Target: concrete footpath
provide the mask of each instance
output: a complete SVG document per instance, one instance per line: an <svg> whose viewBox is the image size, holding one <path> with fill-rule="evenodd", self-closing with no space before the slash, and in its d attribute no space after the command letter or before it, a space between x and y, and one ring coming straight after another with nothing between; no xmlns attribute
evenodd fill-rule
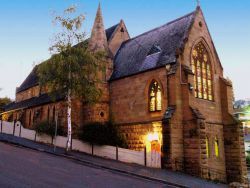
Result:
<svg viewBox="0 0 250 188"><path fill-rule="evenodd" d="M92 167L101 168L109 170L123 174L126 174L149 180L155 181L169 185L172 185L177 187L200 188L216 188L229 187L223 184L218 184L201 179L178 172L175 172L163 169L154 169L141 166L134 164L129 164L107 159L94 156L83 153L71 151L66 154L64 148L57 148L54 152L54 147L18 137L13 137L15 136L0 133L0 141L3 142L12 144L24 147L42 152L44 152L58 156L67 158L78 162L84 165L87 165Z"/></svg>

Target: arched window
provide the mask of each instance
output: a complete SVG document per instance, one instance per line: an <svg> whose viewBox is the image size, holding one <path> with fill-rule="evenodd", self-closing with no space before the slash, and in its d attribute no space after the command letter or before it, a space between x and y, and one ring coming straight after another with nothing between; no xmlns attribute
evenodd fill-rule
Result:
<svg viewBox="0 0 250 188"><path fill-rule="evenodd" d="M206 137L206 153L208 159L210 155L209 141L208 137Z"/></svg>
<svg viewBox="0 0 250 188"><path fill-rule="evenodd" d="M214 143L215 155L218 159L219 156L219 141L217 137L215 137Z"/></svg>
<svg viewBox="0 0 250 188"><path fill-rule="evenodd" d="M150 112L161 111L162 109L162 94L160 85L156 81L152 81L151 86L150 84L149 95L149 110Z"/></svg>
<svg viewBox="0 0 250 188"><path fill-rule="evenodd" d="M195 97L212 101L213 99L213 92L212 88L213 88L212 76L212 72L210 59L207 51L203 43L201 42L200 42L193 48L192 52L191 63L192 70L195 76L194 75L194 79Z"/></svg>

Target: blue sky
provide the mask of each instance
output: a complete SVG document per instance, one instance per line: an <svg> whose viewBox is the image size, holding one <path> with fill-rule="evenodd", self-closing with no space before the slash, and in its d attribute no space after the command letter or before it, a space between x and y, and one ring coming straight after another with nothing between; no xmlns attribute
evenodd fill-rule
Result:
<svg viewBox="0 0 250 188"><path fill-rule="evenodd" d="M78 5L79 11L86 15L86 21L84 25L84 31L88 34L90 34L99 0L1 0L0 13L0 86L1 89L0 97L8 96L15 99L15 88L20 85L35 64L47 59L50 55L48 49L50 45L50 41L56 30L51 22L52 19L51 12L54 11L60 12L70 5L74 4ZM249 79L250 63L249 57L250 53L250 0L201 0L201 5L209 28L219 55L224 68L225 76L230 78L234 84L236 99L250 98L250 88L248 84ZM176 18L184 15L194 10L196 6L196 0L102 0L102 9L106 28L118 23L120 19L124 20L132 37L168 22Z"/></svg>

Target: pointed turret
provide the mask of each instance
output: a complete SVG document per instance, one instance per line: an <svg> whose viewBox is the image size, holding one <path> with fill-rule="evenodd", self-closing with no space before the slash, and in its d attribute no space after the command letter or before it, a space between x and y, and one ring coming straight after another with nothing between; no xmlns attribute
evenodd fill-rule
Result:
<svg viewBox="0 0 250 188"><path fill-rule="evenodd" d="M107 51L108 49L108 44L107 39L103 22L102 12L101 10L101 6L99 2L98 10L97 11L95 20L94 25L92 29L91 37L89 41L89 49L95 51L95 52L100 51Z"/></svg>

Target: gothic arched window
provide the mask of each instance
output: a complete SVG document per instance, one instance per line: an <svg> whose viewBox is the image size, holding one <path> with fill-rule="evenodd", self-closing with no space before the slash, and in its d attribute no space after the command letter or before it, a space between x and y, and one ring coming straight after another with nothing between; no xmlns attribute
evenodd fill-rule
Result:
<svg viewBox="0 0 250 188"><path fill-rule="evenodd" d="M194 81L195 97L212 101L213 99L213 88L212 73L212 69L210 59L207 51L203 43L199 42L193 49L192 51L191 64L192 70L195 76L194 77Z"/></svg>
<svg viewBox="0 0 250 188"><path fill-rule="evenodd" d="M156 81L152 81L151 85L150 83L149 94L149 110L150 112L161 111L162 109L162 93L160 85Z"/></svg>

